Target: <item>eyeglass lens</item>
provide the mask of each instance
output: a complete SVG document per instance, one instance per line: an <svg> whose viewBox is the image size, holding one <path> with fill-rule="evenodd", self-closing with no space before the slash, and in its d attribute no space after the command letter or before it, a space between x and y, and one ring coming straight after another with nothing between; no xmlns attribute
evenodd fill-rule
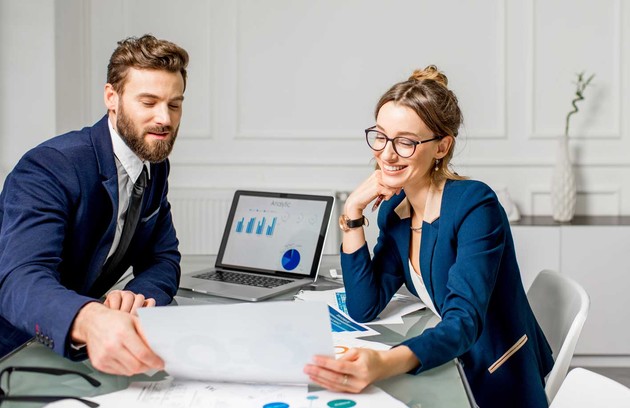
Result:
<svg viewBox="0 0 630 408"><path fill-rule="evenodd" d="M384 149L388 141L392 142L394 150L399 156L406 158L412 156L415 151L417 143L410 139L403 137L398 137L391 139L386 136L382 133L376 130L366 130L366 137L368 145L374 150L379 151Z"/></svg>

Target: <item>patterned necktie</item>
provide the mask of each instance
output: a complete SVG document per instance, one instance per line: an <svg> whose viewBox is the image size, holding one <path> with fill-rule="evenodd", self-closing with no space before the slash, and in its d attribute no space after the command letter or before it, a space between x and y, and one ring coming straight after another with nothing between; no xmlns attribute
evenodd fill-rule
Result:
<svg viewBox="0 0 630 408"><path fill-rule="evenodd" d="M118 246L115 251L106 262L101 273L96 280L89 291L88 295L95 298L99 298L112 287L127 269L122 262L126 254L128 247L135 232L140 217L144 191L147 185L147 169L144 165L141 173L133 187L120 240Z"/></svg>

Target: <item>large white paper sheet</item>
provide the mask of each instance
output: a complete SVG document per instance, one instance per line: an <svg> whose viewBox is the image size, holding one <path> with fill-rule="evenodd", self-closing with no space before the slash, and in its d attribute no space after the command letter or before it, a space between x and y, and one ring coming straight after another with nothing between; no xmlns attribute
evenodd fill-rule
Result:
<svg viewBox="0 0 630 408"><path fill-rule="evenodd" d="M276 302L146 308L138 309L142 326L150 346L165 362L165 369L169 374L178 378L201 380L282 384L305 384L309 382L308 376L303 373L304 366L311 361L314 355L334 356L328 306L321 302L302 302L285 301Z"/></svg>
<svg viewBox="0 0 630 408"><path fill-rule="evenodd" d="M307 386L268 386L171 380L158 382L132 383L128 389L88 399L99 403L102 408L246 408L319 408L342 407L367 408L398 408L407 406L373 385L359 394L351 394L323 391L308 392ZM49 408L61 408L86 407L80 403L69 399L45 406Z"/></svg>

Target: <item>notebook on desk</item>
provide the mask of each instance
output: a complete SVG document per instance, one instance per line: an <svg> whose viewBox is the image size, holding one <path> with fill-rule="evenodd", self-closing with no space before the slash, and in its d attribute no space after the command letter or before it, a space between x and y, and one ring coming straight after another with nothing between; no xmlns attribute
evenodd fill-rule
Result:
<svg viewBox="0 0 630 408"><path fill-rule="evenodd" d="M213 295L249 301L259 301L312 283L316 280L335 198L329 196L237 190L234 195L216 261L215 266L181 278L180 288Z"/></svg>

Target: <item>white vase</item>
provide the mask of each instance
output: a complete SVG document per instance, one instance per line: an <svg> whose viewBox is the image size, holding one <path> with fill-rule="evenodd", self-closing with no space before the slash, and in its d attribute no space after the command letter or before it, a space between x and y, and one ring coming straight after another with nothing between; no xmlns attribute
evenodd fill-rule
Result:
<svg viewBox="0 0 630 408"><path fill-rule="evenodd" d="M558 137L558 142L556 158L551 187L551 193L552 215L554 220L560 222L566 222L571 221L575 213L576 201L576 184L574 172L569 155L568 137L565 135Z"/></svg>

